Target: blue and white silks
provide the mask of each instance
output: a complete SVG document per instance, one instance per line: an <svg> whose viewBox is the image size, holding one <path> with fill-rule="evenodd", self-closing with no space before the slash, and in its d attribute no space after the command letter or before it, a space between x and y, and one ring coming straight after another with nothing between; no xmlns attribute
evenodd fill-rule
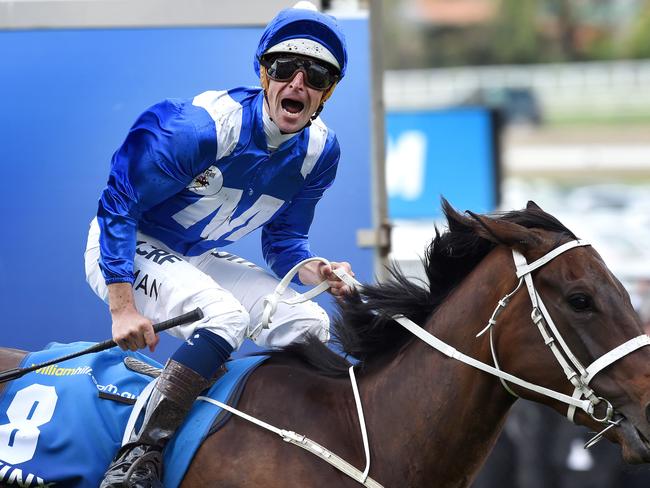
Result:
<svg viewBox="0 0 650 488"><path fill-rule="evenodd" d="M195 256L227 245L262 226L262 250L266 262L278 276L282 276L298 262L312 256L307 239L316 204L335 178L340 152L335 134L318 119L294 137L284 142L274 151L269 151L263 125L263 91L259 88L237 88L229 91L209 91L187 100L171 99L152 106L138 118L120 149L114 154L108 183L99 200L98 219L101 230L101 268L107 283L132 282L137 230L161 241L180 255Z"/></svg>

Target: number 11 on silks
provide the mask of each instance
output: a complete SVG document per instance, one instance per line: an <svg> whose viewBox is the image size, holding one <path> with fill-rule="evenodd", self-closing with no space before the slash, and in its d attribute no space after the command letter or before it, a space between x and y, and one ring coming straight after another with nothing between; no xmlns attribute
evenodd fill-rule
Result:
<svg viewBox="0 0 650 488"><path fill-rule="evenodd" d="M47 423L52 419L58 398L55 387L38 384L32 384L18 391L9 406L6 413L9 420L8 424L0 425L0 460L12 464L19 464L30 460L34 457L40 433L39 427Z"/></svg>

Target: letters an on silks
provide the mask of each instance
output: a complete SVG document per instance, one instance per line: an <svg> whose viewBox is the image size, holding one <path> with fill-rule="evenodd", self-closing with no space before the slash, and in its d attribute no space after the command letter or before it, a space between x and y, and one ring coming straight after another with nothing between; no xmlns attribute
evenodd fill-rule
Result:
<svg viewBox="0 0 650 488"><path fill-rule="evenodd" d="M134 291L142 290L148 296L157 300L159 295L159 285L156 279L152 278L150 282L149 275L145 273L141 278L140 275L140 270L136 270L134 273L134 277L133 286Z"/></svg>

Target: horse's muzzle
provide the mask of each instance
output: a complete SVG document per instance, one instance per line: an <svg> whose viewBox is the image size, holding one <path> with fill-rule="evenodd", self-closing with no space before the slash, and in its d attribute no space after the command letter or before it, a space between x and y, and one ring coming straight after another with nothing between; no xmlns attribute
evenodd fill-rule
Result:
<svg viewBox="0 0 650 488"><path fill-rule="evenodd" d="M614 429L616 431L615 435L619 444L621 445L623 458L627 463L634 464L646 463L650 462L650 442L646 436L646 432L649 430L648 425L641 429L635 426L633 422L626 418L620 423L620 428Z"/></svg>

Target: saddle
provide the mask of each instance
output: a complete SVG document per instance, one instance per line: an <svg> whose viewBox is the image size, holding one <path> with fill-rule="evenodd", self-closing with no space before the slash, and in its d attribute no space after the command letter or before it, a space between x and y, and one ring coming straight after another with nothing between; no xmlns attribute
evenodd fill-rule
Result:
<svg viewBox="0 0 650 488"><path fill-rule="evenodd" d="M230 418L232 414L219 407L201 400L197 400L188 414L184 422L170 441L166 446L163 452L163 463L165 467L163 475L163 482L165 487L174 487L179 486L196 452L206 438L216 432L224 426ZM228 361L213 380L213 384L203 396L234 406L238 403L247 381L251 373L269 357L261 355L242 358ZM125 362L128 368L156 378L160 373L159 368L153 368L149 365L140 363L137 359L125 358ZM130 436L131 430L135 425L145 403L146 398L142 398L133 409L123 436L124 443ZM149 393L143 392L145 396Z"/></svg>

